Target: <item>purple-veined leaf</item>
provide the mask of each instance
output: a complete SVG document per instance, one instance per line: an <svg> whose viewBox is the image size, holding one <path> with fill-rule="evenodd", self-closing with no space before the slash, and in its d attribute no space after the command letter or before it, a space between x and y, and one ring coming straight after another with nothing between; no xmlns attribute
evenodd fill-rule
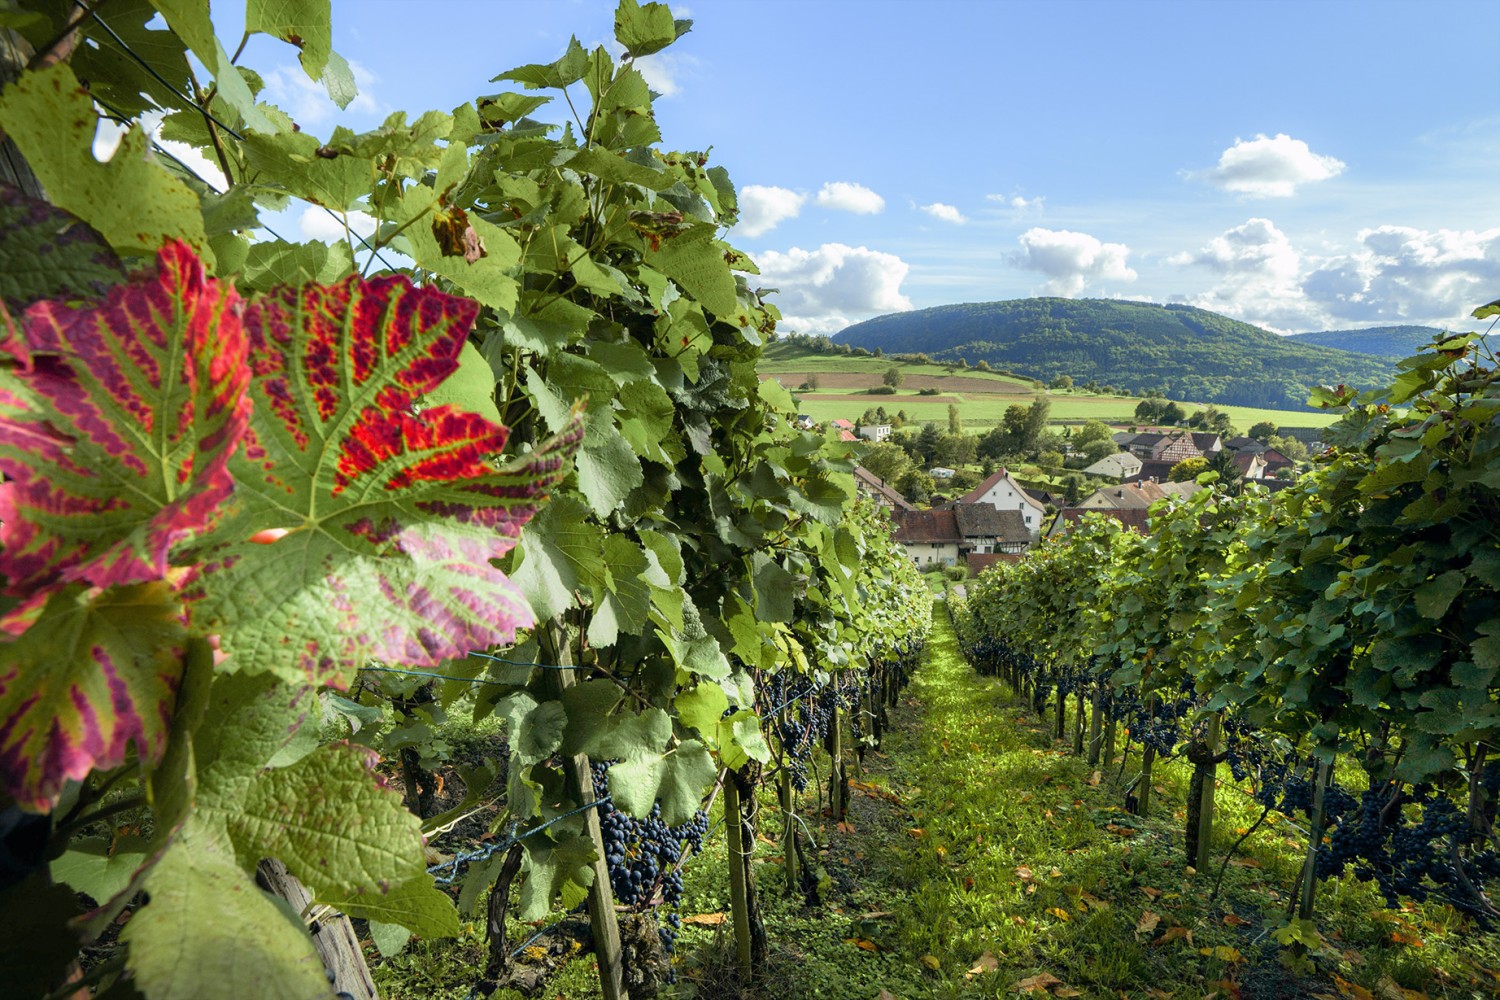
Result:
<svg viewBox="0 0 1500 1000"><path fill-rule="evenodd" d="M0 371L0 469L11 481L0 489L0 575L19 604L0 620L0 627L14 636L24 632L55 590L73 582L104 588L166 578L171 548L208 530L234 489L227 464L247 428L250 406L241 301L234 289L206 276L199 258L184 243L171 243L159 251L157 272L135 282L112 288L102 302L75 307L52 299L32 304L18 323L6 314L0 356L12 362Z"/></svg>
<svg viewBox="0 0 1500 1000"><path fill-rule="evenodd" d="M44 611L26 632L0 649L0 777L7 791L25 808L47 811L67 780L82 780L93 768L108 769L124 764L128 744L133 743L141 760L158 761L165 748L181 673L186 634L181 621L181 604L166 581L156 581L99 592L78 584L52 590Z"/></svg>
<svg viewBox="0 0 1500 1000"><path fill-rule="evenodd" d="M274 672L294 682L342 685L368 658L428 667L513 638L515 629L531 624L534 616L516 586L491 563L510 550L547 490L560 481L581 434L579 421L503 469L494 464L508 437L504 426L452 405L423 407L424 398L458 370L477 304L392 276L365 281L354 276L337 285L281 289L252 301L245 314L252 358L255 411L245 453L234 466L240 503L186 591L194 631L217 634L233 669ZM287 534L267 546L239 541L264 528L287 528Z"/></svg>

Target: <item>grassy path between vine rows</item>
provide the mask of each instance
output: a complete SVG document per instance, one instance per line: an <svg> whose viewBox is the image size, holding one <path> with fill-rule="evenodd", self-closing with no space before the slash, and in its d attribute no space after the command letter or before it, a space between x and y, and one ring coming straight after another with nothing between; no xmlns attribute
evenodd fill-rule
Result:
<svg viewBox="0 0 1500 1000"><path fill-rule="evenodd" d="M938 601L926 661L903 700L881 754L868 753L846 827L813 820L824 867L822 901L811 909L785 895L773 803L764 802L758 880L764 894L772 956L753 997L857 1000L1020 996L1095 997L1382 998L1500 996L1499 941L1438 906L1387 911L1371 887L1349 880L1324 885L1319 901L1321 939L1295 973L1279 957L1289 953L1271 937L1280 924L1304 845L1283 820L1257 831L1227 868L1218 901L1208 900L1220 860L1261 810L1233 789L1222 787L1213 869L1195 873L1185 865L1181 843L1188 769L1173 763L1158 768L1152 815L1144 821L1122 812L1114 769L1093 772L995 680L977 676L962 660L942 601ZM717 928L688 926L680 946L682 994L704 997L735 996L711 961ZM723 864L707 855L690 872L683 914L724 912ZM810 787L805 812L817 809Z"/></svg>
<svg viewBox="0 0 1500 1000"><path fill-rule="evenodd" d="M1405 1000L1500 997L1500 940L1436 904L1388 911L1372 887L1346 878L1320 887L1317 940L1294 972L1283 960L1291 951L1275 942L1305 844L1290 822L1275 818L1254 833L1227 867L1218 900L1208 899L1221 861L1261 810L1226 781L1220 788L1212 870L1195 873L1185 865L1182 843L1188 768L1171 762L1157 766L1151 815L1143 820L1123 813L1117 775L1133 776L1139 755L1094 772L996 680L979 677L963 662L940 599L924 663L903 695L881 752L869 751L856 777L848 821L841 828L822 812L815 781L802 796L801 811L818 848L819 901L787 893L780 853L781 821L771 789L762 793L755 867L772 955L750 991L741 991L729 970L728 891L722 822L703 853L687 866L673 1000L908 1000L1036 996L1106 998ZM482 959L481 930L470 922L463 940L417 947L377 974L386 997L468 999ZM592 955L580 954L537 995L552 1000L590 1000L599 995ZM829 761L820 755L813 770L826 781ZM523 939L535 929L516 926L512 937ZM495 1000L520 1000L502 989Z"/></svg>

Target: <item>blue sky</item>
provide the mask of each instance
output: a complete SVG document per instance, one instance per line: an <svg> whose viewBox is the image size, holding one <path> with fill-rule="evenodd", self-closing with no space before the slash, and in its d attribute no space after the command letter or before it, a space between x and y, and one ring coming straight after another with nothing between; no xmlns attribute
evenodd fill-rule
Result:
<svg viewBox="0 0 1500 1000"><path fill-rule="evenodd" d="M743 216L728 238L758 260L794 330L831 333L859 319L900 309L1047 294L1188 302L1285 332L1410 322L1468 328L1467 311L1500 296L1500 70L1487 46L1500 32L1500 2L1233 2L782 0L697 0L673 10L696 21L692 32L648 63L666 147L712 150L740 187ZM587 46L611 41L612 1L333 0L334 43L359 71L362 97L340 113L297 71L292 49L258 39L244 61L269 76L268 96L317 135L337 124L369 128L392 110L444 109L501 88L488 79L518 64L552 61L574 34ZM319 236L318 219L308 216L303 235ZM215 8L226 38L239 33Z"/></svg>

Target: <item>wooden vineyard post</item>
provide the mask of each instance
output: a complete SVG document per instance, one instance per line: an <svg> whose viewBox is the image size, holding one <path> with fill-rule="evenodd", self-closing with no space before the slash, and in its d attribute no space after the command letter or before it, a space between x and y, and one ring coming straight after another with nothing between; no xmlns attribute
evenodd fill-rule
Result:
<svg viewBox="0 0 1500 1000"><path fill-rule="evenodd" d="M748 983L752 973L752 949L748 891L745 858L747 847L745 843L740 791L734 773L730 772L725 775L723 784L724 794L723 798L730 883L730 904L737 959L742 981Z"/></svg>
<svg viewBox="0 0 1500 1000"><path fill-rule="evenodd" d="M1314 913L1314 901L1316 885L1316 857L1321 844L1325 826L1326 794L1333 770L1333 762L1319 762L1317 767L1308 840L1308 849L1300 879L1297 914L1300 920L1311 920Z"/></svg>
<svg viewBox="0 0 1500 1000"><path fill-rule="evenodd" d="M783 766L778 779L778 794L784 822L783 848L784 866L789 894L795 895L799 889L799 877L797 861L796 798L789 770Z"/></svg>
<svg viewBox="0 0 1500 1000"><path fill-rule="evenodd" d="M347 994L357 1000L376 1000L378 994L356 934L348 917L341 913L330 911L318 917L309 930L316 950L331 979L331 988L334 992ZM284 864L274 859L264 859L257 865L256 880L268 892L285 900L297 913L305 912L312 904L312 895L299 880L289 873Z"/></svg>
<svg viewBox="0 0 1500 1000"><path fill-rule="evenodd" d="M1103 683L1096 681L1089 727L1087 762L1089 766L1097 766L1100 761L1103 726L1104 705L1105 701Z"/></svg>
<svg viewBox="0 0 1500 1000"><path fill-rule="evenodd" d="M1073 754L1082 755L1084 748L1084 729L1086 718L1086 695L1084 690L1081 686L1076 694L1075 716L1073 734Z"/></svg>
<svg viewBox="0 0 1500 1000"><path fill-rule="evenodd" d="M585 813L587 835L594 846L596 857L592 865L594 876L588 897L588 907L604 1000L629 1000L624 983L623 952L599 818L598 809L588 809ZM549 697L561 699L564 691L576 683L575 670L571 669L571 652L568 648L561 625L554 620L536 631L544 661L557 667L543 667ZM597 799L588 757L580 753L565 761L567 791L581 806Z"/></svg>
<svg viewBox="0 0 1500 1000"><path fill-rule="evenodd" d="M833 819L837 822L844 821L848 795L847 775L844 769L841 713L836 703L832 709L825 745L831 760L831 771L829 781L829 796Z"/></svg>
<svg viewBox="0 0 1500 1000"><path fill-rule="evenodd" d="M1056 693L1055 739L1060 741L1066 737L1066 724L1067 698L1059 683Z"/></svg>
<svg viewBox="0 0 1500 1000"><path fill-rule="evenodd" d="M1201 871L1208 865L1213 824L1215 783L1221 732L1221 715L1215 712L1208 720L1207 730L1202 744L1190 752L1190 758L1195 765L1189 795L1189 808L1186 833L1186 845L1189 862Z"/></svg>
<svg viewBox="0 0 1500 1000"><path fill-rule="evenodd" d="M1152 773L1156 752L1154 746L1145 745L1142 754L1142 768L1136 791L1136 807L1133 813L1143 817L1148 813L1152 788ZM1148 699L1148 715L1154 715L1159 700L1157 695L1153 694Z"/></svg>

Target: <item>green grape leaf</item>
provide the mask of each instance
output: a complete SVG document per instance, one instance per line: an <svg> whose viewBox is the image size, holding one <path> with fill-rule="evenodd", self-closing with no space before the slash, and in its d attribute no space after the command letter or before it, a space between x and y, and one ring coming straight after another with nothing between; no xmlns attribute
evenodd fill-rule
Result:
<svg viewBox="0 0 1500 1000"><path fill-rule="evenodd" d="M588 519L588 507L575 497L565 494L555 498L523 529L518 550L523 559L512 574L512 581L522 589L539 620L549 620L574 605L574 590L588 593L605 578L602 530Z"/></svg>
<svg viewBox="0 0 1500 1000"><path fill-rule="evenodd" d="M338 285L280 289L252 300L244 319L255 363L250 390L257 403L245 451L235 466L242 508L219 530L220 544L204 553L203 564L185 590L193 627L220 636L221 647L242 671L269 671L299 683L344 685L354 667L371 659L426 668L513 640L515 630L535 620L518 587L491 564L514 545L548 489L560 482L583 431L576 415L560 434L501 468L494 463L506 443L508 430L479 414L450 405L422 406L458 368L477 304L395 277L349 278ZM257 530L275 527L290 531L271 545L242 541Z"/></svg>
<svg viewBox="0 0 1500 1000"><path fill-rule="evenodd" d="M598 856L587 834L562 833L551 836L544 834L528 837L523 842L526 846L523 862L524 877L520 888L518 918L524 921L536 920L546 915L558 893L569 883L588 887L592 882L593 872L592 865Z"/></svg>
<svg viewBox="0 0 1500 1000"><path fill-rule="evenodd" d="M715 238L717 230L713 224L698 224L684 232L664 239L658 249L648 249L645 258L646 263L666 274L707 310L726 322L733 322L742 315L734 277L724 260L722 247Z"/></svg>
<svg viewBox="0 0 1500 1000"><path fill-rule="evenodd" d="M703 797L717 775L717 770L707 749L698 741L689 739L665 755L643 757L621 761L611 766L608 772L608 786L617 808L633 816L646 817L656 801L660 798L663 820L670 825L678 825L688 821L700 806Z"/></svg>
<svg viewBox="0 0 1500 1000"><path fill-rule="evenodd" d="M249 0L246 9L246 31L269 34L299 48L301 64L309 77L316 80L322 77L331 52L330 0Z"/></svg>
<svg viewBox="0 0 1500 1000"><path fill-rule="evenodd" d="M143 762L159 761L166 747L172 708L181 673L186 636L180 621L180 604L164 581L94 592L76 584L52 592L46 606L28 630L5 646L0 666L0 781L24 808L48 811L68 780L82 780L95 768L106 770L125 764L132 743Z"/></svg>
<svg viewBox="0 0 1500 1000"><path fill-rule="evenodd" d="M177 841L146 877L144 885L151 901L133 915L119 937L129 945L128 965L141 992L155 1000L197 1000L223 992L227 983L245 1000L333 997L320 959L306 930L230 858L205 839L186 835Z"/></svg>
<svg viewBox="0 0 1500 1000"><path fill-rule="evenodd" d="M103 303L76 307L50 300L35 303L0 342L0 352L18 363L0 374L0 470L13 481L0 491L0 569L9 593L22 599L0 624L15 635L55 588L75 581L105 587L165 578L172 547L206 532L235 488L227 466L247 430L250 407L245 339L235 290L206 277L201 263L185 244L174 243L162 249L154 277L111 289Z"/></svg>
<svg viewBox="0 0 1500 1000"><path fill-rule="evenodd" d="M67 61L24 75L0 92L0 127L19 148L54 204L90 224L118 253L153 254L169 240L182 240L205 253L207 244L196 194L184 183L151 161L146 132L138 125L126 132L110 161L101 163L92 155L92 142L99 120L88 92L80 86Z"/></svg>
<svg viewBox="0 0 1500 1000"><path fill-rule="evenodd" d="M90 837L73 841L65 853L51 862L51 874L53 879L89 896L99 903L107 902L127 887L136 870L145 862L149 842L143 837L127 835L113 840L105 837Z"/></svg>
<svg viewBox="0 0 1500 1000"><path fill-rule="evenodd" d="M216 806L207 814L222 824L241 864L249 870L264 856L280 859L320 900L327 901L362 894L383 895L398 886L425 875L420 820L403 807L401 796L373 770L378 758L370 749L334 743L287 767L253 772L247 781L211 789L205 775L203 795ZM235 796L222 794L233 787Z"/></svg>
<svg viewBox="0 0 1500 1000"><path fill-rule="evenodd" d="M770 761L770 748L760 728L760 721L753 711L742 709L718 722L718 743L721 761L725 767L736 770L753 760L763 763Z"/></svg>
<svg viewBox="0 0 1500 1000"><path fill-rule="evenodd" d="M656 52L670 45L691 28L692 20L674 20L667 4L651 2L641 6L634 0L621 0L615 14L615 37L631 57L638 58Z"/></svg>
<svg viewBox="0 0 1500 1000"><path fill-rule="evenodd" d="M45 298L73 298L85 295L99 297L124 279L124 271L114 252L95 231L75 217L47 202L29 197L13 185L0 184L0 299L11 312L19 312L32 303Z"/></svg>
<svg viewBox="0 0 1500 1000"><path fill-rule="evenodd" d="M720 720L729 706L728 699L721 686L715 683L700 683L693 688L678 695L674 702L680 722L685 726L696 730L712 745L716 745Z"/></svg>
<svg viewBox="0 0 1500 1000"><path fill-rule="evenodd" d="M458 936L460 932L458 912L452 900L435 886L431 876L424 874L383 893L369 891L338 898L319 899L349 916L400 927L428 939Z"/></svg>
<svg viewBox="0 0 1500 1000"><path fill-rule="evenodd" d="M1464 588L1465 575L1459 570L1450 570L1419 586L1414 593L1414 599L1417 610L1423 617L1435 619L1443 617L1452 602Z"/></svg>

